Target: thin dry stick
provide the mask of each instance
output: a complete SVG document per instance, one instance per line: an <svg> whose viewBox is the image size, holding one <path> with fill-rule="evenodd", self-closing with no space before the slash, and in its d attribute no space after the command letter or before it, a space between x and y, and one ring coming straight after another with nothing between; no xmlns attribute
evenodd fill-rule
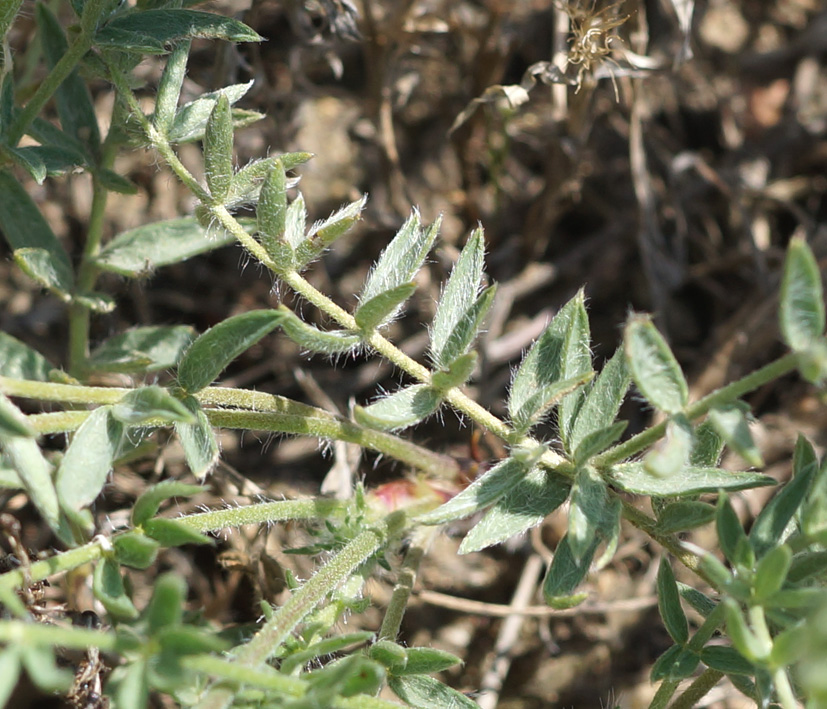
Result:
<svg viewBox="0 0 827 709"><path fill-rule="evenodd" d="M651 596L578 606L574 608L557 610L546 606L527 606L519 610L507 605L481 602L428 590L420 590L414 595L421 601L433 605L470 614L494 617L507 617L513 615L565 618L580 615L600 615L613 612L633 612L657 605L657 596Z"/></svg>
<svg viewBox="0 0 827 709"><path fill-rule="evenodd" d="M480 686L481 695L476 701L482 709L495 709L498 703L500 692L511 665L513 654L513 650L526 616L519 612L527 606L536 591L544 563L540 555L534 554L528 558L509 607L513 612L508 615L502 625L494 649L494 655L490 666L483 674Z"/></svg>

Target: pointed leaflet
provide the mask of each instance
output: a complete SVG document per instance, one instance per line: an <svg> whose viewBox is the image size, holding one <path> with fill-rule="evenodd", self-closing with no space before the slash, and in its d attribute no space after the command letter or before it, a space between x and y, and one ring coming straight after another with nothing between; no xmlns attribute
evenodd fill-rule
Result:
<svg viewBox="0 0 827 709"><path fill-rule="evenodd" d="M661 411L672 414L680 412L688 402L688 387L680 366L662 336L657 330L648 316L632 315L627 322L624 333L624 349L628 368L635 383L648 402Z"/></svg>
<svg viewBox="0 0 827 709"><path fill-rule="evenodd" d="M31 426L26 417L4 394L0 393L0 441L9 437L29 437L33 438L37 435L35 430Z"/></svg>
<svg viewBox="0 0 827 709"><path fill-rule="evenodd" d="M297 267L302 269L345 233L361 218L361 214L367 200L366 194L362 198L340 209L322 222L318 222L311 227L306 237L296 248Z"/></svg>
<svg viewBox="0 0 827 709"><path fill-rule="evenodd" d="M459 549L459 553L463 554L477 551L502 542L541 523L545 517L565 502L568 497L570 489L568 480L540 466L536 466L495 503L482 519L466 536Z"/></svg>
<svg viewBox="0 0 827 709"><path fill-rule="evenodd" d="M381 399L367 407L354 407L354 419L359 423L370 428L389 431L402 429L418 423L434 413L439 407L441 403L441 396L439 392L423 384L418 384L407 387Z"/></svg>
<svg viewBox="0 0 827 709"><path fill-rule="evenodd" d="M180 143L198 141L203 137L207 122L216 102L221 95L226 95L231 105L235 104L239 100L252 88L253 81L247 83L231 85L214 92L207 93L184 105L178 109L167 137L171 143ZM238 127L237 112L233 111L234 124Z"/></svg>
<svg viewBox="0 0 827 709"><path fill-rule="evenodd" d="M586 599L587 594L583 592L574 594L575 590L585 578L598 544L596 539L578 563L575 559L569 545L568 534L559 541L543 584L543 593L546 603L553 608L560 609L569 608L580 604Z"/></svg>
<svg viewBox="0 0 827 709"><path fill-rule="evenodd" d="M118 403L113 405L111 412L113 417L125 424L132 426L145 424L154 419L160 419L167 423L179 422L194 423L195 419L191 412L177 399L162 387L153 385L139 388L132 391L125 395Z"/></svg>
<svg viewBox="0 0 827 709"><path fill-rule="evenodd" d="M305 323L292 312L284 306L280 306L279 310L285 316L280 325L285 334L303 349L310 352L326 354L339 354L351 351L361 343L361 336L352 334L347 331L323 331Z"/></svg>
<svg viewBox="0 0 827 709"><path fill-rule="evenodd" d="M441 221L439 219L426 229L421 228L419 212L415 210L381 255L373 268L359 297L362 304L369 302L372 298L403 284L411 282L423 263L437 235Z"/></svg>
<svg viewBox="0 0 827 709"><path fill-rule="evenodd" d="M284 319L284 314L276 310L257 310L232 317L225 320L204 333L194 341L184 354L178 369L178 381L182 388L189 393L194 393L211 384L232 361L271 331Z"/></svg>
<svg viewBox="0 0 827 709"><path fill-rule="evenodd" d="M653 664L650 676L651 682L666 681L679 681L685 679L693 674L699 663L699 657L694 651L680 645L674 645L661 655Z"/></svg>
<svg viewBox="0 0 827 709"><path fill-rule="evenodd" d="M744 405L733 404L728 406L714 408L709 412L708 419L715 430L730 449L737 454L749 465L755 467L763 467L764 463L761 455L750 432L745 410L749 409Z"/></svg>
<svg viewBox="0 0 827 709"><path fill-rule="evenodd" d="M661 510L658 516L658 531L663 534L673 534L689 530L712 522L715 518L716 508L708 503L697 501L677 501L669 504Z"/></svg>
<svg viewBox="0 0 827 709"><path fill-rule="evenodd" d="M573 454L572 459L576 467L580 467L590 460L594 456L602 452L618 440L626 429L628 421L619 421L605 428L595 430L583 437L579 442Z"/></svg>
<svg viewBox="0 0 827 709"><path fill-rule="evenodd" d="M230 104L226 94L220 94L207 121L203 143L205 176L213 204L222 204L229 192L233 174L233 128Z"/></svg>
<svg viewBox="0 0 827 709"><path fill-rule="evenodd" d="M478 360L478 356L476 352L472 351L458 357L449 365L448 369L434 372L431 377L431 383L434 388L443 393L454 387L458 387L464 384L471 376L476 366Z"/></svg>
<svg viewBox="0 0 827 709"><path fill-rule="evenodd" d="M291 247L293 251L302 244L305 238L305 234L307 218L307 210L303 196L300 192L294 201L290 203L285 213L283 235L284 239Z"/></svg>
<svg viewBox="0 0 827 709"><path fill-rule="evenodd" d="M89 359L89 368L98 371L109 371L129 373L150 372L176 367L183 353L195 338L195 331L189 326L180 326L149 326L134 328L106 340L93 351Z"/></svg>
<svg viewBox="0 0 827 709"><path fill-rule="evenodd" d="M277 160L281 163L284 170L290 170L314 157L310 152L292 152L262 159L254 160L238 170L233 176L229 192L224 204L230 209L244 205L258 203L263 185L265 181L272 171ZM288 178L285 184L288 189L298 184L298 178Z"/></svg>
<svg viewBox="0 0 827 709"><path fill-rule="evenodd" d="M262 184L256 209L259 238L271 256L275 258L281 256L284 249L284 236L287 208L286 177L283 165L280 159L276 158L273 163L269 173ZM288 266L293 264L284 264Z"/></svg>
<svg viewBox="0 0 827 709"><path fill-rule="evenodd" d="M16 250L13 255L16 263L23 272L43 287L51 291L65 301L69 301L73 284L72 274L63 270L50 252L40 248L21 248Z"/></svg>
<svg viewBox="0 0 827 709"><path fill-rule="evenodd" d="M794 452L793 467L794 477L765 506L750 530L749 538L756 555L759 559L773 547L784 541L787 535L787 526L799 509L806 498L819 466L812 446L803 436L799 436Z"/></svg>
<svg viewBox="0 0 827 709"><path fill-rule="evenodd" d="M694 435L694 442L690 458L690 465L698 467L715 467L719 464L724 445L723 439L709 421L705 421L695 428Z"/></svg>
<svg viewBox="0 0 827 709"><path fill-rule="evenodd" d="M118 563L114 558L105 558L98 562L93 575L93 592L95 597L116 620L135 620L139 614L126 592Z"/></svg>
<svg viewBox="0 0 827 709"><path fill-rule="evenodd" d="M97 266L101 269L129 277L143 276L160 267L180 262L197 255L234 243L235 237L222 229L208 229L198 223L196 217L185 217L150 223L121 233L109 242L94 259Z"/></svg>
<svg viewBox="0 0 827 709"><path fill-rule="evenodd" d="M683 645L689 640L687 620L680 603L680 596L673 572L666 557L662 557L657 576L658 607L668 633L675 643Z"/></svg>
<svg viewBox="0 0 827 709"><path fill-rule="evenodd" d="M44 162L37 153L24 149L11 148L4 146L0 146L0 158L3 158L3 162L11 162L21 167L36 181L38 185L42 184L47 175L47 169Z"/></svg>
<svg viewBox="0 0 827 709"><path fill-rule="evenodd" d="M201 479L207 475L217 462L219 457L219 448L213 429L206 415L195 397L186 397L182 403L195 417L195 423L175 423L175 429L183 448L188 465L193 474L197 479Z"/></svg>
<svg viewBox="0 0 827 709"><path fill-rule="evenodd" d="M39 353L22 342L0 330L0 375L11 378L41 381L48 381L50 372L54 367Z"/></svg>
<svg viewBox="0 0 827 709"><path fill-rule="evenodd" d="M167 134L172 127L176 112L183 82L186 74L186 68L191 44L191 40L183 40L176 45L168 57L165 67L158 85L154 113L152 118L153 124L163 135Z"/></svg>
<svg viewBox="0 0 827 709"><path fill-rule="evenodd" d="M123 424L112 417L110 406L103 406L94 410L77 431L61 462L56 475L56 487L61 507L71 516L92 504L100 493L112 469L112 464L119 450L123 434Z"/></svg>
<svg viewBox="0 0 827 709"><path fill-rule="evenodd" d="M74 137L89 150L92 156L96 157L100 146L100 133L94 109L86 83L75 68L63 81L55 94L58 114L63 131ZM54 67L68 49L66 38L56 17L45 4L40 3L36 5L37 22L41 37L43 50L50 68Z"/></svg>
<svg viewBox="0 0 827 709"><path fill-rule="evenodd" d="M392 317L416 290L416 283L404 283L381 293L366 301L361 303L355 314L356 323L362 331L369 332L379 327Z"/></svg>
<svg viewBox="0 0 827 709"><path fill-rule="evenodd" d="M483 274L484 258L483 230L479 228L472 232L455 265L442 293L431 328L430 337L430 349L433 362L439 368L448 367L456 357L464 354L476 334L476 330L485 312L479 312L478 297Z"/></svg>
<svg viewBox="0 0 827 709"><path fill-rule="evenodd" d="M571 506L569 511L567 539L571 554L578 564L591 547L597 536L608 537L615 523L613 514L615 510L605 484L594 469L584 468L577 472L571 491Z"/></svg>
<svg viewBox="0 0 827 709"><path fill-rule="evenodd" d="M682 469L680 474L665 478L655 476L648 472L643 462L618 464L612 467L607 476L610 483L624 491L658 497L681 497L707 492L715 492L719 489L738 490L777 484L776 479L758 473L722 470L717 468L689 466Z"/></svg>
<svg viewBox="0 0 827 709"><path fill-rule="evenodd" d="M584 354L588 354L588 319L585 312L583 291L579 291L557 314L523 360L515 376L510 389L508 401L508 410L516 429L525 433L556 400L551 394L562 380L585 381L591 366L585 363ZM571 408L566 408L567 413L571 414Z"/></svg>
<svg viewBox="0 0 827 709"><path fill-rule="evenodd" d="M814 256L805 239L795 236L790 242L787 252L781 288L780 311L780 326L784 341L793 351L802 351L808 349L825 331L825 311L820 270Z"/></svg>
<svg viewBox="0 0 827 709"><path fill-rule="evenodd" d="M132 526L139 526L151 518L155 516L161 503L168 499L175 497L187 497L201 492L203 488L198 485L190 485L174 480L166 480L153 486L140 495L134 504L131 515Z"/></svg>
<svg viewBox="0 0 827 709"><path fill-rule="evenodd" d="M411 675L399 677L391 676L388 680L389 687L396 695L410 706L416 709L478 709L477 703L458 691L449 687L436 679L425 675Z"/></svg>
<svg viewBox="0 0 827 709"><path fill-rule="evenodd" d="M207 12L183 9L151 9L121 14L98 31L95 37L95 44L100 47L112 47L119 50L131 50L148 53L166 53L166 46L177 40L189 38L222 39L233 42L259 42L263 38L246 25L236 20Z"/></svg>
<svg viewBox="0 0 827 709"><path fill-rule="evenodd" d="M681 414L675 414L667 423L665 438L651 451L644 457L644 464L647 471L654 476L665 478L671 477L682 471L689 461L693 442L693 430L691 424L687 418Z"/></svg>
<svg viewBox="0 0 827 709"><path fill-rule="evenodd" d="M416 521L426 524L439 524L467 517L497 501L517 484L528 471L530 467L525 462L510 457L503 460L477 478L465 489L435 510L418 517Z"/></svg>
<svg viewBox="0 0 827 709"><path fill-rule="evenodd" d="M801 520L801 526L803 533L809 537L817 536L827 530L827 458L825 458L819 468L811 485L807 498L802 507L800 516Z"/></svg>
<svg viewBox="0 0 827 709"><path fill-rule="evenodd" d="M620 347L606 364L591 386L586 389L585 398L570 428L566 441L566 449L570 454L575 452L587 436L602 430L608 430L614 422L629 386L630 379L623 351Z"/></svg>
<svg viewBox="0 0 827 709"><path fill-rule="evenodd" d="M71 290L74 278L69 256L26 191L10 173L0 169L0 229L13 250L27 249L33 259L32 249L36 249L39 254L37 261L46 272L54 274L54 280L64 293ZM48 266L42 262L45 258Z"/></svg>
<svg viewBox="0 0 827 709"><path fill-rule="evenodd" d="M34 438L16 433L0 426L0 441L6 460L16 472L22 484L36 508L53 530L57 530L60 518L58 499L51 473L52 468L43 455ZM17 420L21 426L20 430L29 428L24 416L6 397L0 394L7 419Z"/></svg>

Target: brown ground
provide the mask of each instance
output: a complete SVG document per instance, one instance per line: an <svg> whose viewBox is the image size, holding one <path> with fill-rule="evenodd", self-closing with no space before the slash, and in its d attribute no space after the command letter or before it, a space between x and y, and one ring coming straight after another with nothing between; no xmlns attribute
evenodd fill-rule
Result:
<svg viewBox="0 0 827 709"><path fill-rule="evenodd" d="M684 41L668 2L617 2L610 14L627 15L622 46L656 60L663 68L634 81L611 62L592 67L616 74L617 101L611 79L564 90L538 83L523 106L486 103L452 134L450 128L469 101L493 85L518 85L530 64L551 59L555 41L553 3L543 0L364 0L359 6L361 39L348 38L343 16L322 12L339 2L220 2L269 40L258 47L197 43L185 88L187 96L255 78L256 84L240 105L266 112L269 118L237 135L239 164L272 151L309 150L318 156L300 172L311 218L323 218L344 202L370 194L365 221L312 270L311 281L349 307L371 262L415 204L427 221L443 216L442 238L410 307L390 335L407 353L420 356L438 288L467 233L480 221L486 230L489 276L500 284L497 306L481 348L484 375L469 389L499 415L510 369L555 309L586 284L597 362L613 352L628 308L652 311L686 369L695 398L781 354L775 324L779 267L787 241L795 233L806 234L818 255L825 253L827 205L827 16L817 0L711 0L698 5L692 31L693 59L672 69ZM492 665L496 643L512 658L497 705L502 708L646 706L653 691L646 678L653 661L670 644L654 605L654 574L659 551L630 527L612 564L590 580L592 595L585 612L529 615L519 624L500 618L522 576L531 584L535 556L558 539L562 520L552 516L539 534L488 553L456 557L459 539L446 535L432 546L404 627L405 642L439 646L465 658L466 664L445 677L453 686L469 691L498 683ZM103 280L121 307L94 322L96 339L137 324L190 323L203 330L230 314L291 298L237 248L227 248L134 282L112 277ZM279 551L299 533L281 530L266 539L235 532L216 551L170 550L162 562L190 578L194 605L221 622L248 622L256 618L255 598L278 599L282 565L302 562ZM248 351L223 380L347 411L351 397L362 403L399 378L377 359L330 362L304 357L280 335ZM242 496L233 469L273 496L316 492L331 464L314 441L266 439L223 433L223 464L199 505ZM792 378L750 396L769 473L784 479L797 430L823 445L824 407L809 388ZM0 327L62 363L66 344L62 308L11 269L6 258L0 280ZM141 187L137 197L112 196L109 233L191 211L192 200L145 152L135 152L116 164ZM90 197L85 179L31 187L58 234L78 254ZM184 471L180 456L170 444L160 460L117 472L100 511L115 518L152 479ZM413 436L461 458L474 455L473 430L447 414L442 425L423 425ZM369 485L405 472L369 457L357 467ZM721 708L748 705L724 685L708 700ZM756 512L768 492L735 496L745 518ZM46 533L29 523L24 542L33 549L49 548ZM348 626L378 627L380 613L374 609ZM107 87L98 86L97 102L103 117L113 101ZM631 431L646 425L647 414L630 404ZM199 170L198 147L184 146L183 161ZM138 72L152 85L159 67L145 62ZM380 608L389 588L378 581L370 590ZM498 456L497 442L482 439L482 456ZM25 501L3 496L0 505L13 512ZM135 576L139 608L149 579ZM702 530L693 541L714 546L713 533ZM528 592L521 602L535 607L541 601Z"/></svg>

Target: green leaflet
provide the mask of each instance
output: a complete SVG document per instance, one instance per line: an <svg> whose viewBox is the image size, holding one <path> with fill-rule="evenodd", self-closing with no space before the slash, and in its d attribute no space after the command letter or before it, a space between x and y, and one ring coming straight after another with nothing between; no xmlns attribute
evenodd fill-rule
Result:
<svg viewBox="0 0 827 709"><path fill-rule="evenodd" d="M354 419L362 425L380 430L400 430L418 423L434 413L441 404L441 394L427 385L419 384L407 387L381 399L366 407L354 407Z"/></svg>
<svg viewBox="0 0 827 709"><path fill-rule="evenodd" d="M689 466L682 469L679 475L666 478L651 475L643 463L624 463L612 467L608 474L609 481L621 489L629 492L660 497L679 497L707 492L715 492L720 489L739 490L762 486L778 484L775 479L758 473L722 470L717 468Z"/></svg>
<svg viewBox="0 0 827 709"><path fill-rule="evenodd" d="M110 338L99 345L91 354L88 362L90 367L98 371L126 372L127 373L150 372L174 368L180 360L182 355L195 338L195 331L189 326L149 326L133 328Z"/></svg>
<svg viewBox="0 0 827 709"><path fill-rule="evenodd" d="M779 315L781 332L787 345L796 352L808 349L825 331L825 309L823 298L820 270L813 254L805 239L795 236L789 243L785 261L781 290Z"/></svg>

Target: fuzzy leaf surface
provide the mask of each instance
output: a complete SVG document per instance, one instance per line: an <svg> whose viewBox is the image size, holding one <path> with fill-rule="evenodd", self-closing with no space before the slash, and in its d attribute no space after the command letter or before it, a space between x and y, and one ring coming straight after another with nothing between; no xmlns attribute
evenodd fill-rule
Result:
<svg viewBox="0 0 827 709"><path fill-rule="evenodd" d="M48 381L50 372L54 367L38 352L19 340L4 332L0 331L0 375L11 378L41 381Z"/></svg>
<svg viewBox="0 0 827 709"><path fill-rule="evenodd" d="M323 331L303 321L291 311L283 306L279 310L286 315L280 324L285 334L305 351L324 354L341 354L351 351L362 343L361 336L353 334L347 331Z"/></svg>
<svg viewBox="0 0 827 709"><path fill-rule="evenodd" d="M232 106L245 95L252 86L253 81L247 83L231 85L214 92L207 93L192 101L180 107L177 111L168 135L170 143L179 143L192 142L203 138L208 119L220 95L225 94ZM238 115L234 112L234 125L238 126Z"/></svg>
<svg viewBox="0 0 827 709"><path fill-rule="evenodd" d="M510 456L501 461L477 478L466 488L438 508L417 518L422 524L439 524L467 517L487 507L499 499L520 482L529 470L529 466Z"/></svg>
<svg viewBox="0 0 827 709"><path fill-rule="evenodd" d="M177 43L169 55L157 89L154 112L152 117L153 125L165 136L172 128L185 75L191 44L191 40L184 40Z"/></svg>
<svg viewBox="0 0 827 709"><path fill-rule="evenodd" d="M550 566L546 574L543 584L543 593L546 603L553 608L562 609L569 608L580 604L586 599L587 593L574 593L587 574L599 542L595 539L590 547L578 562L573 555L569 543L567 534L559 542Z"/></svg>
<svg viewBox="0 0 827 709"><path fill-rule="evenodd" d="M176 422L193 423L195 418L191 412L165 389L159 386L152 385L136 389L128 393L117 403L112 406L111 413L114 418L123 423L132 426L144 424L153 419L159 418L170 423Z"/></svg>
<svg viewBox="0 0 827 709"><path fill-rule="evenodd" d="M296 256L298 267L302 269L321 254L338 239L350 230L355 223L359 220L367 200L367 195L363 195L359 200L355 201L335 212L325 220L314 224L310 229L305 239L296 247Z"/></svg>
<svg viewBox="0 0 827 709"><path fill-rule="evenodd" d="M780 329L785 342L793 351L804 351L825 333L825 309L821 276L817 261L805 239L795 236L790 242L786 256L780 296Z"/></svg>
<svg viewBox="0 0 827 709"><path fill-rule="evenodd" d="M90 367L98 371L105 371L129 373L140 372L150 372L174 368L179 362L184 352L195 339L195 330L189 326L146 326L131 329L110 338L97 347L90 355L89 362Z"/></svg>
<svg viewBox="0 0 827 709"><path fill-rule="evenodd" d="M360 304L354 315L356 322L361 329L368 332L374 330L387 322L400 310L402 306L416 290L416 283L404 283L381 293Z"/></svg>
<svg viewBox="0 0 827 709"><path fill-rule="evenodd" d="M688 466L681 471L680 475L664 478L651 475L642 462L614 465L608 475L610 482L624 491L658 497L680 497L707 492L715 492L720 489L731 490L739 490L778 484L774 478L757 473L736 471L728 471L715 468Z"/></svg>
<svg viewBox="0 0 827 709"><path fill-rule="evenodd" d="M663 557L660 563L657 578L658 607L668 633L675 643L683 646L689 639L687 619L680 603L680 596L674 574L667 558Z"/></svg>
<svg viewBox="0 0 827 709"><path fill-rule="evenodd" d="M417 709L478 709L478 705L465 695L451 688L434 678L424 675L412 675L399 677L390 677L388 683L392 691L401 699Z"/></svg>
<svg viewBox="0 0 827 709"><path fill-rule="evenodd" d="M628 368L637 387L651 405L662 411L672 414L680 412L688 402L688 387L681 368L663 337L657 330L648 316L634 315L628 320L624 333L624 349Z"/></svg>
<svg viewBox="0 0 827 709"><path fill-rule="evenodd" d="M178 369L178 380L182 388L189 393L197 392L212 383L231 362L279 325L284 318L282 311L261 309L228 318L199 336L185 352Z"/></svg>
<svg viewBox="0 0 827 709"><path fill-rule="evenodd" d="M763 459L749 429L749 423L742 407L736 405L734 406L714 408L709 412L708 419L728 447L738 455L752 467L764 467Z"/></svg>
<svg viewBox="0 0 827 709"><path fill-rule="evenodd" d="M208 229L201 225L194 216L149 223L121 233L108 243L95 258L95 262L101 269L129 277L142 277L160 267L184 261L194 256L234 243L236 238L222 229Z"/></svg>
<svg viewBox="0 0 827 709"><path fill-rule="evenodd" d="M218 444L212 426L198 401L193 397L186 397L182 403L195 417L195 423L175 423L175 430L183 447L188 466L197 479L203 479L217 463L219 456Z"/></svg>
<svg viewBox="0 0 827 709"><path fill-rule="evenodd" d="M526 355L518 369L511 386L508 399L508 411L516 429L525 433L557 400L554 390L562 380L585 381L585 375L591 371L590 363L586 366L583 354L588 351L589 334L583 294L581 290L576 296L563 306Z"/></svg>
<svg viewBox="0 0 827 709"><path fill-rule="evenodd" d="M613 509L606 485L596 472L588 468L584 468L577 472L571 491L571 504L568 520L568 545L575 561L579 562L588 551L597 536L606 536L614 524Z"/></svg>
<svg viewBox="0 0 827 709"><path fill-rule="evenodd" d="M670 503L661 511L658 517L658 530L663 534L672 534L688 530L711 523L715 518L715 507L704 502L690 500Z"/></svg>
<svg viewBox="0 0 827 709"><path fill-rule="evenodd" d="M367 281L360 295L360 302L364 303L378 295L403 284L411 282L423 263L434 242L440 226L440 219L427 228L422 228L418 211L414 211L382 253L368 277Z"/></svg>
<svg viewBox="0 0 827 709"><path fill-rule="evenodd" d="M230 104L226 94L220 94L211 112L206 124L203 145L205 176L210 195L215 203L224 203L229 191L233 176L233 124Z"/></svg>
<svg viewBox="0 0 827 709"><path fill-rule="evenodd" d="M366 407L354 407L354 417L357 422L365 426L381 430L399 430L418 423L434 413L441 404L441 396L439 392L424 384L416 384L405 388L385 397Z"/></svg>

